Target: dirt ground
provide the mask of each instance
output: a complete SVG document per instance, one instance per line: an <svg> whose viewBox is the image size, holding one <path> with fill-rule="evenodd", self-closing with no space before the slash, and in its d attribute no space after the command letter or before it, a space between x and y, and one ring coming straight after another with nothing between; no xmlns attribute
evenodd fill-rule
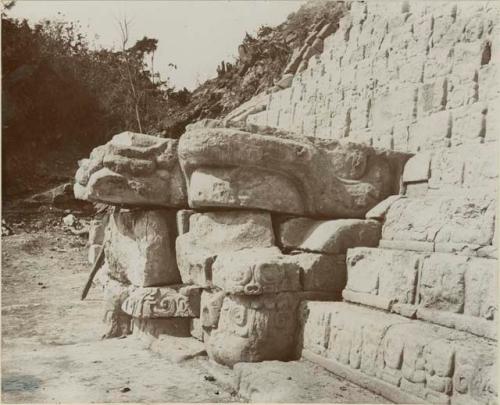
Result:
<svg viewBox="0 0 500 405"><path fill-rule="evenodd" d="M209 373L212 367L206 357L200 357L180 363L171 363L160 355L144 349L134 336L121 339L101 340L102 325L101 299L99 289L93 288L85 301L80 301L80 294L89 272L90 266L87 261L86 239L66 232L60 225L62 213L32 214L20 222L18 213L7 217L15 233L2 239L2 403L137 402L242 402L247 400ZM343 380L310 363L301 362L300 366L304 369L301 392L293 395L271 393L269 398L291 402L295 399L305 402L351 402L374 403L388 402L382 398ZM279 387L282 382L291 379L285 366L282 373L273 371L274 386ZM319 377L323 383L315 387Z"/></svg>

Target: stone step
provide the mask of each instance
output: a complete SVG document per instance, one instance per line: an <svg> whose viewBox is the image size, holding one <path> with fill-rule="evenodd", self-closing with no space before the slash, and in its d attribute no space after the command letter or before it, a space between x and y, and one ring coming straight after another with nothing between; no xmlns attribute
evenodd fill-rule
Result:
<svg viewBox="0 0 500 405"><path fill-rule="evenodd" d="M408 160L405 166L402 180L404 185L403 190L408 197L440 195L475 195L489 193L496 189L498 178L498 160L499 154L497 141L489 143L483 143L463 145L450 148L439 148L432 150L420 152Z"/></svg>
<svg viewBox="0 0 500 405"><path fill-rule="evenodd" d="M378 308L412 318L418 318L492 339L497 339L496 327L497 301L498 260L494 259L472 257L443 253L430 253L374 248L354 248L348 250L347 259L348 279L346 287L343 292L343 298L347 301Z"/></svg>
<svg viewBox="0 0 500 405"><path fill-rule="evenodd" d="M387 201L382 202L380 207L376 207L367 214L367 218L376 218L384 220L379 246L384 248L430 252L454 253L472 256L497 257L496 237L496 200L494 192L488 194L461 196L429 196L408 198L404 197L392 197Z"/></svg>
<svg viewBox="0 0 500 405"><path fill-rule="evenodd" d="M496 345L485 339L437 325L343 302L304 302L300 309L300 325L303 341L300 346L303 358L323 366L334 373L398 403L479 404L496 403L497 392L495 371Z"/></svg>

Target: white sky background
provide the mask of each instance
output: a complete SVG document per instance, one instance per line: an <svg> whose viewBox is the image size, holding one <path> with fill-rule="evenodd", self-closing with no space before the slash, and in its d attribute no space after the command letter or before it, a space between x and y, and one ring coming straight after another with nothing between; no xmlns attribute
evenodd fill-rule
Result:
<svg viewBox="0 0 500 405"><path fill-rule="evenodd" d="M90 43L97 34L97 45L120 48L120 37L117 20L125 16L132 20L129 46L144 36L159 39L158 49L155 55L155 71L159 71L164 79L168 76L171 83L179 89L185 86L192 90L198 83L216 76L216 66L223 60L232 62L237 55L237 48L248 31L252 36L260 25L274 26L284 22L287 16L298 9L306 1L302 0L207 0L201 1L175 0L109 0L105 1L63 0L19 0L8 15L15 18L27 18L31 23L46 18L53 19L58 17L69 21L79 21L83 32L87 33ZM170 62L177 64L177 71L167 67Z"/></svg>

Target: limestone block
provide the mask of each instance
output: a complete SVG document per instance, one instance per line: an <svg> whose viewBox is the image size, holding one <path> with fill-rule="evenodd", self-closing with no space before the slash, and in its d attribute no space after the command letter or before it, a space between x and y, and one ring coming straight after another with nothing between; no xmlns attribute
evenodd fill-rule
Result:
<svg viewBox="0 0 500 405"><path fill-rule="evenodd" d="M177 158L177 140L162 138L129 132L124 132L115 136L106 144L95 149L88 160L83 160L77 174L74 192L77 198L114 204L128 204L182 207L187 205L186 190L184 179Z"/></svg>
<svg viewBox="0 0 500 405"><path fill-rule="evenodd" d="M288 88L292 85L293 77L294 76L293 73L287 73L283 75L283 76L280 80L276 82L276 86L277 86L282 89L284 89Z"/></svg>
<svg viewBox="0 0 500 405"><path fill-rule="evenodd" d="M369 248L355 248L348 251L346 260L348 274L346 287L343 293L343 298L349 301L378 307L387 310L397 310L395 304L407 306L415 304L417 283L417 274L420 266L421 256L415 252Z"/></svg>
<svg viewBox="0 0 500 405"><path fill-rule="evenodd" d="M432 153L431 174L429 181L429 186L432 192L441 194L465 192L469 189L476 188L488 189L493 191L496 186L498 175L498 156L497 143L492 144L482 144L464 145L451 148L446 148L437 150Z"/></svg>
<svg viewBox="0 0 500 405"><path fill-rule="evenodd" d="M423 150L429 150L438 147L446 147L450 145L451 129L451 114L447 111L442 111L420 119L409 127L409 151L416 152Z"/></svg>
<svg viewBox="0 0 500 405"><path fill-rule="evenodd" d="M498 83L499 71L498 66L488 64L481 66L478 72L478 83L479 87L478 92L478 97L480 101L485 101L490 100L494 102L500 95L500 86Z"/></svg>
<svg viewBox="0 0 500 405"><path fill-rule="evenodd" d="M189 202L191 207L221 207L254 208L301 215L337 217L361 217L377 203L397 190L401 165L409 156L400 153L376 150L366 146L324 139L303 137L298 139L290 134L261 135L229 128L205 129L185 132L179 144L179 157L188 181Z"/></svg>
<svg viewBox="0 0 500 405"><path fill-rule="evenodd" d="M267 360L292 360L297 322L295 313L298 302L297 297L291 292L254 297L242 296L226 296L222 306L218 328L212 331L207 343L207 350L209 357L221 364L232 366L239 362L255 362Z"/></svg>
<svg viewBox="0 0 500 405"><path fill-rule="evenodd" d="M286 257L288 261L295 263L300 267L301 273L302 287L304 291L322 291L339 293L345 287L347 274L346 267L346 260L345 255L332 255L309 253L300 253L291 255Z"/></svg>
<svg viewBox="0 0 500 405"><path fill-rule="evenodd" d="M466 153L464 149L452 148L442 148L433 153L432 152L431 173L429 181L429 187L432 189L446 192L447 191L456 190L461 188L463 183L464 167L464 158L463 153Z"/></svg>
<svg viewBox="0 0 500 405"><path fill-rule="evenodd" d="M281 292L301 290L300 277L300 267L296 264L287 260L286 256L282 255L278 248L274 248L246 249L235 252L222 253L218 256L213 265L212 270L213 275L212 284L217 287L228 293L238 295L258 295Z"/></svg>
<svg viewBox="0 0 500 405"><path fill-rule="evenodd" d="M279 229L279 239L281 244L286 248L297 249L312 252L331 254L344 254L348 248L360 246L376 246L380 238L381 227L379 222L371 220L343 219L326 221L317 221L307 218L292 218L281 223Z"/></svg>
<svg viewBox="0 0 500 405"><path fill-rule="evenodd" d="M459 70L454 69L454 72L448 77L447 98L447 108L450 109L456 108L477 102L478 100L478 75L474 64L467 64Z"/></svg>
<svg viewBox="0 0 500 405"><path fill-rule="evenodd" d="M420 152L408 160L408 161L405 165L403 173L403 183L411 182L428 181L430 174L431 152Z"/></svg>
<svg viewBox="0 0 500 405"><path fill-rule="evenodd" d="M451 138L451 144L454 146L469 143L480 143L485 136L486 128L486 115L487 109L483 103L474 103L473 105L461 107L453 110L452 112L453 122L452 124L453 128Z"/></svg>
<svg viewBox="0 0 500 405"><path fill-rule="evenodd" d="M489 320L495 320L497 316L498 306L497 302L498 292L498 260L488 259L470 258L465 273L464 281L465 283L465 301L463 311L465 315L479 317Z"/></svg>
<svg viewBox="0 0 500 405"><path fill-rule="evenodd" d="M393 203L386 214L386 219L382 231L382 238L386 240L413 241L444 243L462 243L482 245L490 245L493 235L495 216L495 198L490 195L479 195L474 197L461 196L456 198L448 197L433 197L401 199Z"/></svg>
<svg viewBox="0 0 500 405"><path fill-rule="evenodd" d="M199 287L180 285L175 286L139 288L133 288L122 305L122 310L135 318L172 318L187 317L191 318L200 316L200 291Z"/></svg>
<svg viewBox="0 0 500 405"><path fill-rule="evenodd" d="M417 109L417 115L419 118L436 113L442 110L446 107L447 99L447 90L448 82L446 77L438 77L432 81L421 84L419 90L419 95Z"/></svg>
<svg viewBox="0 0 500 405"><path fill-rule="evenodd" d="M411 121L414 117L416 109L417 95L418 91L416 85L407 85L396 89L389 89L375 99L372 110L373 120L373 126L376 128L386 127L388 122L392 123L400 121Z"/></svg>
<svg viewBox="0 0 500 405"><path fill-rule="evenodd" d="M106 239L104 246L106 258L109 265L112 276L118 279L143 287L180 283L180 275L176 264L174 248L175 228L174 212L162 209L156 210L123 210L113 213L110 217Z"/></svg>
<svg viewBox="0 0 500 405"><path fill-rule="evenodd" d="M274 234L272 229L271 216L267 213L247 211L219 211L221 212L199 213L191 215L189 232L179 236L176 241L176 249L177 261L183 282L187 284L193 283L203 287L210 287L212 283L212 265L218 253L235 251L247 248L266 248L274 246Z"/></svg>
<svg viewBox="0 0 500 405"><path fill-rule="evenodd" d="M402 198L405 198L405 196L397 194L399 195L394 195L390 196L378 204L365 214L366 219L372 219L376 220L383 221L387 212L392 204Z"/></svg>
<svg viewBox="0 0 500 405"><path fill-rule="evenodd" d="M405 184L405 191L404 193L406 197L411 198L416 198L425 197L428 193L429 188L427 182L420 182L416 183L409 183Z"/></svg>
<svg viewBox="0 0 500 405"><path fill-rule="evenodd" d="M500 113L499 102L500 98L498 98L489 104L488 109L488 113L486 121L486 127L485 142L497 142L500 138Z"/></svg>
<svg viewBox="0 0 500 405"><path fill-rule="evenodd" d="M219 321L220 313L224 299L226 295L225 291L215 290L204 290L201 294L201 309L200 318L203 329L212 329L217 328Z"/></svg>
<svg viewBox="0 0 500 405"><path fill-rule="evenodd" d="M458 256L436 253L431 255L423 262L419 284L419 295L420 297L419 306L439 310L457 313L463 312L465 300L465 271L467 267L468 258L465 256Z"/></svg>

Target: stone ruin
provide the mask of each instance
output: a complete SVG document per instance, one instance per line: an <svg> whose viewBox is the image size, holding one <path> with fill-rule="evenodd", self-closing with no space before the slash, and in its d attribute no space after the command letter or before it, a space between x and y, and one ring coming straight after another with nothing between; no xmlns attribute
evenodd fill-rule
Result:
<svg viewBox="0 0 500 405"><path fill-rule="evenodd" d="M95 263L102 249L105 258L97 276L104 288L106 338L135 333L157 347L169 344L169 336L199 340L211 359L229 367L241 362L306 358L397 403L497 404L496 376L498 271L496 209L500 88L498 82L499 5L494 2L353 2L338 26L318 25L310 35L313 52L299 51L300 62L292 60L279 84L242 105L223 120L206 120L190 125L178 141L128 132L121 133L80 162L74 192L79 198L117 206L94 224L90 237L89 260Z"/></svg>

